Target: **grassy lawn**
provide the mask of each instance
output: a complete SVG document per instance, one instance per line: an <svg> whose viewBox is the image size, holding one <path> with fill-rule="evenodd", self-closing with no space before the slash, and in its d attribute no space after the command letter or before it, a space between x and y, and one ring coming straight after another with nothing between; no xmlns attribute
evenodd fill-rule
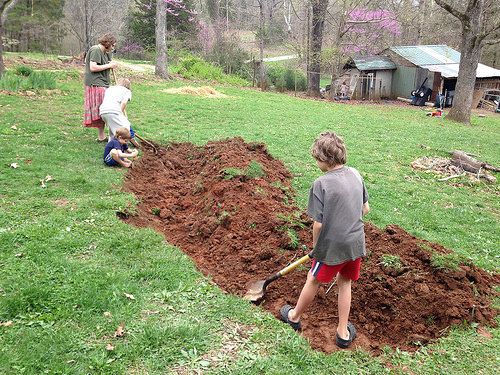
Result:
<svg viewBox="0 0 500 375"><path fill-rule="evenodd" d="M135 208L136 198L120 189L126 170L105 167L102 162L103 145L94 142L98 131L82 128L83 88L80 80L69 74L57 81L62 93L33 96L0 94L0 373L31 374L120 374L189 374L282 374L292 372L303 374L446 374L497 373L500 356L500 328L488 328L494 337L486 339L469 327L452 327L445 338L412 354L388 348L380 358L361 351L340 351L328 356L311 350L307 341L269 314L233 296L226 295L196 270L190 259L152 230L128 227L117 218L114 211ZM439 243L489 270L500 269L499 184L472 183L465 179L438 182L439 176L411 170L411 162L423 156L450 156L444 151L457 149L480 155L491 164L500 166L500 116L474 117L472 127L428 117L418 108L359 106L305 100L289 96L230 87L216 87L225 97L210 98L166 93L162 90L187 85L185 81L161 82L153 79L137 82L132 78L133 101L126 108L136 133L160 143L190 141L196 144L239 135L247 141L265 142L272 156L281 159L293 174L298 206L305 207L311 182L321 174L310 155L311 144L319 132L329 128L345 138L349 164L361 171L370 194L371 213L365 218L380 227L396 223L417 237Z"/></svg>

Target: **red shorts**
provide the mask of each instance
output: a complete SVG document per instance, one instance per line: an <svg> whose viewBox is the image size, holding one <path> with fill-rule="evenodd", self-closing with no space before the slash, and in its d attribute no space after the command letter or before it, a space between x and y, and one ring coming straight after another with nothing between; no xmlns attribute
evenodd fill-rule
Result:
<svg viewBox="0 0 500 375"><path fill-rule="evenodd" d="M318 280L322 282L328 283L339 273L343 276L352 280L355 281L359 279L360 266L361 262L361 258L352 261L350 261L337 265L328 265L318 262L314 258L311 268L311 272L314 277Z"/></svg>

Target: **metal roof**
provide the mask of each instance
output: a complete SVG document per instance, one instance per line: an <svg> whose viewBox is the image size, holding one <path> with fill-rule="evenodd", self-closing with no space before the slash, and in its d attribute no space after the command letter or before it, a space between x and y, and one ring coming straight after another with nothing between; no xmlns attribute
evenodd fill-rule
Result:
<svg viewBox="0 0 500 375"><path fill-rule="evenodd" d="M378 55L376 56L357 56L352 58L356 66L360 71L375 70L391 70L396 69L396 65L388 56Z"/></svg>
<svg viewBox="0 0 500 375"><path fill-rule="evenodd" d="M459 64L460 60L460 53L457 51L445 45L427 45L425 46L405 46L391 47L390 50L401 56L416 65L434 72L440 72L443 77L448 78L454 78L458 77ZM500 77L500 70L482 64L478 64L476 75L477 78Z"/></svg>

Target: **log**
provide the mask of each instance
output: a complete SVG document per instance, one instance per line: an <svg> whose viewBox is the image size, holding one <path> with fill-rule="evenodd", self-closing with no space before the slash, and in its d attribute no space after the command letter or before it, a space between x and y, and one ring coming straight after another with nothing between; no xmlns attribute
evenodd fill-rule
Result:
<svg viewBox="0 0 500 375"><path fill-rule="evenodd" d="M495 167L485 162L476 159L470 156L466 153L462 151L456 150L452 153L451 163L456 166L461 168L466 171L473 173L480 173L481 169L485 169L497 172L500 172L500 168Z"/></svg>

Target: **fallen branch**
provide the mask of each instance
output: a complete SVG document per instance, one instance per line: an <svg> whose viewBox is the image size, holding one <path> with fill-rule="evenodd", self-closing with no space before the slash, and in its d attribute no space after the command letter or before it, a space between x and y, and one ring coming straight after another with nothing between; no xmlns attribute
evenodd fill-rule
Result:
<svg viewBox="0 0 500 375"><path fill-rule="evenodd" d="M443 181L446 181L452 179L463 176L466 174L464 173L460 174L458 174L443 178L437 180L441 182Z"/></svg>

